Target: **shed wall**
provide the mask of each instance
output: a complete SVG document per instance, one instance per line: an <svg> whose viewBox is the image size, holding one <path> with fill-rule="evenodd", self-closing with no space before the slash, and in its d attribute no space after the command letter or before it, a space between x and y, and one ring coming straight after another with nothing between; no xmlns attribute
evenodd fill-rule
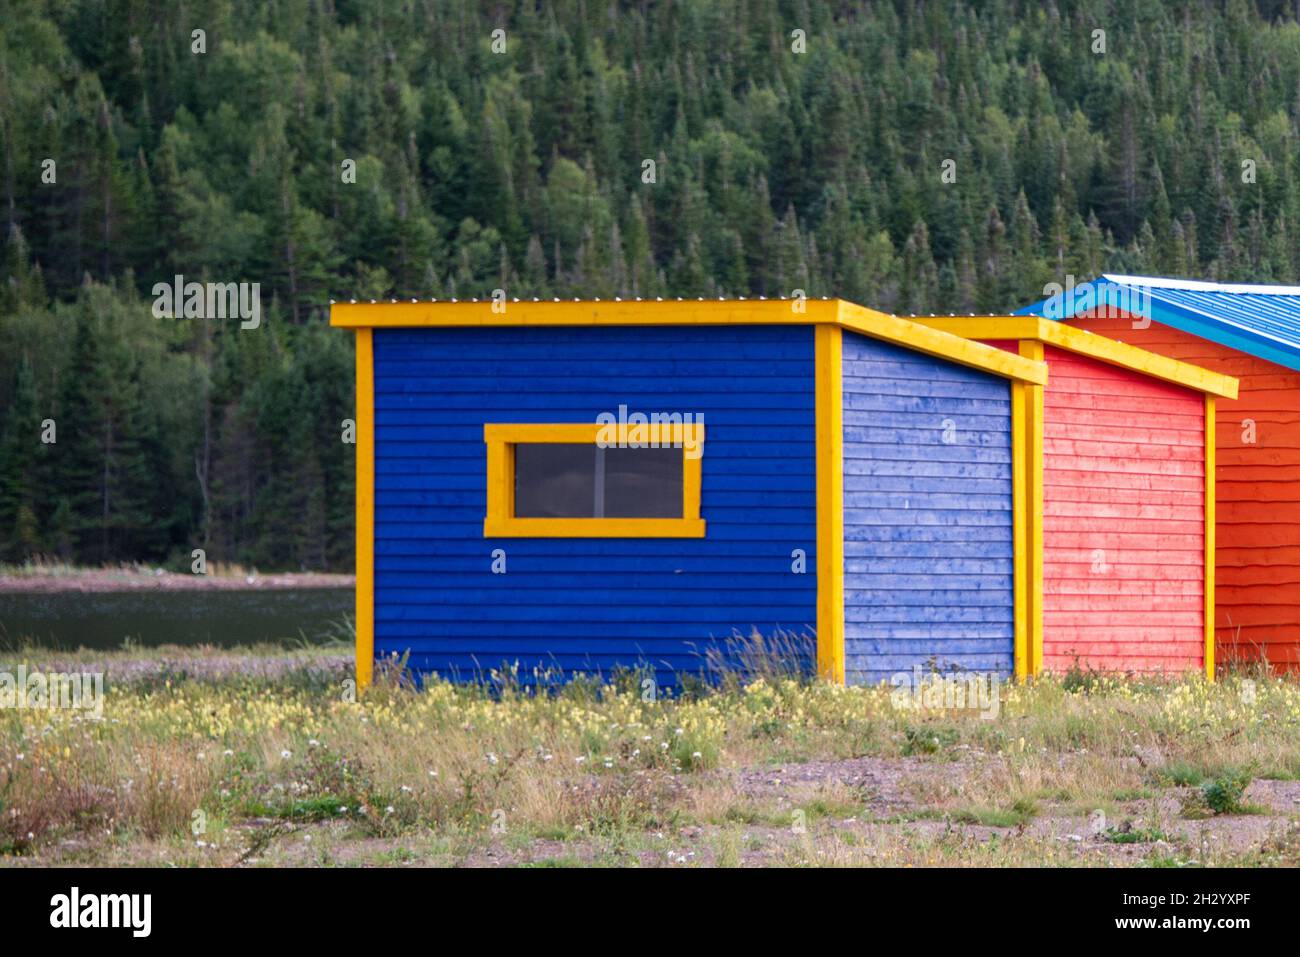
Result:
<svg viewBox="0 0 1300 957"><path fill-rule="evenodd" d="M1203 394L1050 346L1044 352L1051 372L1044 394L1043 533L1043 668L1061 672L1078 663L1109 670L1176 671L1200 669L1204 661L1205 496L1204 403Z"/></svg>
<svg viewBox="0 0 1300 957"><path fill-rule="evenodd" d="M679 672L700 670L710 649L726 655L729 638L750 633L812 635L816 625L816 536L813 326L598 328L377 329L374 334L375 408L375 649L378 658L409 652L412 669L465 679L514 662L525 681L537 667L568 673L649 664L665 684ZM702 413L705 430L701 505L708 530L705 539L485 539L485 423L591 422L622 405L631 411ZM492 552L504 549L507 574L492 574ZM793 550L807 553L806 574L792 573Z"/></svg>
<svg viewBox="0 0 1300 957"><path fill-rule="evenodd" d="M1069 324L1240 379L1240 398L1216 400L1216 641L1218 661L1267 659L1277 665L1300 669L1300 373L1155 322L1137 329L1128 315L1105 317L1095 315L1073 319Z"/></svg>
<svg viewBox="0 0 1300 957"><path fill-rule="evenodd" d="M919 665L1011 674L1014 636L1011 398L1009 381L846 331L843 337L845 595L845 667L849 683L876 683Z"/></svg>

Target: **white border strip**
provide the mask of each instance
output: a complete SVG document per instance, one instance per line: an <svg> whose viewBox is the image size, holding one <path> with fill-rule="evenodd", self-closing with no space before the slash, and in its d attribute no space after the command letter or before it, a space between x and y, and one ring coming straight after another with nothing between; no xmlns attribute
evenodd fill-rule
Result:
<svg viewBox="0 0 1300 957"><path fill-rule="evenodd" d="M1102 278L1117 284L1196 291L1238 294L1277 295L1300 296L1300 286L1241 284L1218 283L1205 281L1111 274L1103 274Z"/></svg>

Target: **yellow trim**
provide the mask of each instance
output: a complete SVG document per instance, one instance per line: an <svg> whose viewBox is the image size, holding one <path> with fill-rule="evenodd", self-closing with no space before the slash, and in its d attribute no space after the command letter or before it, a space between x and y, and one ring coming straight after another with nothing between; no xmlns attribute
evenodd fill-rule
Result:
<svg viewBox="0 0 1300 957"><path fill-rule="evenodd" d="M609 538L704 538L707 524L700 516L702 481L701 459L705 435L702 423L650 423L642 424L610 423L567 423L555 424L493 423L484 425L484 440L487 446L487 512L484 522L484 537ZM515 516L514 489L514 447L522 443L565 443L580 444L600 442L615 446L633 445L670 446L683 448L683 512L681 518L527 518ZM698 454L688 454L693 448Z"/></svg>
<svg viewBox="0 0 1300 957"><path fill-rule="evenodd" d="M1043 524L1044 390L1041 385L1028 384L1024 387L1026 398L1025 440L1026 448L1024 480L1027 494L1026 520L1028 552L1027 556L1028 602L1027 674L1036 675L1041 672L1043 663ZM1041 341L1026 340L1019 343L1019 351L1022 356L1035 361L1043 361L1044 347Z"/></svg>
<svg viewBox="0 0 1300 957"><path fill-rule="evenodd" d="M484 519L484 538L510 537L515 538L705 538L706 524L702 519L644 518L525 518L510 517L506 519Z"/></svg>
<svg viewBox="0 0 1300 957"><path fill-rule="evenodd" d="M1216 543L1216 399L1207 395L1205 402L1205 581L1204 589L1205 601L1205 672L1208 680L1215 680L1215 615L1216 563L1215 559Z"/></svg>
<svg viewBox="0 0 1300 957"><path fill-rule="evenodd" d="M838 299L809 300L727 300L507 302L498 312L493 302L418 302L332 303L331 325L346 328L562 326L695 325L834 325L1002 376L1043 384L1048 371L1005 351L933 330L917 321L896 317Z"/></svg>
<svg viewBox="0 0 1300 957"><path fill-rule="evenodd" d="M1007 377L1040 384L1046 384L1047 370L1009 352L961 337L931 327L926 321L905 319L882 313L848 302L841 301L837 323L843 328L879 339L898 342L913 350Z"/></svg>
<svg viewBox="0 0 1300 957"><path fill-rule="evenodd" d="M1013 527L1014 603L1014 666L1016 679L1023 681L1030 672L1029 619L1030 611L1029 546L1028 456L1026 422L1028 411L1027 386L1021 382L1011 382Z"/></svg>
<svg viewBox="0 0 1300 957"><path fill-rule="evenodd" d="M359 328L355 335L356 498L355 545L355 592L356 676L358 692L363 690L372 683L374 655L374 452L374 394L372 330Z"/></svg>
<svg viewBox="0 0 1300 957"><path fill-rule="evenodd" d="M609 326L646 325L801 324L835 321L839 300L819 299L795 300L747 300L594 301L590 300L507 302L498 312L491 301L469 302L418 302L332 303L330 324L340 327L413 327Z"/></svg>
<svg viewBox="0 0 1300 957"><path fill-rule="evenodd" d="M1056 321L1034 316L937 317L917 318L918 322L935 329L973 339L991 340L1000 339L1035 340L1111 364L1135 370L1158 379L1217 396L1234 399L1238 397L1238 380L1197 366L1152 353L1128 344Z"/></svg>
<svg viewBox="0 0 1300 957"><path fill-rule="evenodd" d="M843 465L842 329L833 325L818 325L815 334L815 417L817 508L817 669L822 678L841 685L845 683L844 611Z"/></svg>
<svg viewBox="0 0 1300 957"><path fill-rule="evenodd" d="M485 427L487 482L487 514L485 518L485 535L489 524L495 525L498 519L514 519L514 478L515 464L514 443L490 438Z"/></svg>
<svg viewBox="0 0 1300 957"><path fill-rule="evenodd" d="M484 441L488 443L594 443L603 441L607 443L653 443L677 446L697 444L704 441L705 432L703 423L657 422L635 423L583 423L485 423L484 428Z"/></svg>

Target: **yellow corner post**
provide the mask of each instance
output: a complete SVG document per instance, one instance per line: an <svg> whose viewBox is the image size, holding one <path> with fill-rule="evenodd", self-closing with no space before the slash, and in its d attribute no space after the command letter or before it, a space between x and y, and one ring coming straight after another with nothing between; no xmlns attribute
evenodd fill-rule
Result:
<svg viewBox="0 0 1300 957"><path fill-rule="evenodd" d="M1027 580L1027 656L1026 671L1029 676L1036 675L1042 670L1043 654L1043 445L1044 402L1042 385L1026 383L1023 387L1025 391L1025 431L1026 449L1023 480L1026 492L1026 542L1028 546L1025 576ZM1044 360L1044 348L1041 341L1021 340L1019 348L1021 356L1039 362Z"/></svg>
<svg viewBox="0 0 1300 957"><path fill-rule="evenodd" d="M1207 679L1215 680L1215 637L1216 535L1216 400L1212 395L1205 395L1205 522L1204 538L1205 548L1204 612L1205 624L1205 671Z"/></svg>
<svg viewBox="0 0 1300 957"><path fill-rule="evenodd" d="M837 325L819 324L815 328L815 384L817 520L817 666L820 677L838 684L845 684L844 609L843 474L842 329Z"/></svg>
<svg viewBox="0 0 1300 957"><path fill-rule="evenodd" d="M355 332L356 373L355 379L356 451L355 591L356 675L358 692L370 685L373 676L374 644L374 394L372 329L358 327Z"/></svg>
<svg viewBox="0 0 1300 957"><path fill-rule="evenodd" d="M1014 672L1017 680L1023 681L1030 673L1029 622L1030 607L1029 600L1030 585L1029 574L1029 518L1028 483L1027 386L1022 381L1011 381L1011 395L1013 532L1014 644Z"/></svg>

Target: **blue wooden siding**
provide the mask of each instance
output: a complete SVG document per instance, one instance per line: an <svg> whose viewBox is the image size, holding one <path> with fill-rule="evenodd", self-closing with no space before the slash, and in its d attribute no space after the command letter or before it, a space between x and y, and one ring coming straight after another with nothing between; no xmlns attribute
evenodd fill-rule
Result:
<svg viewBox="0 0 1300 957"><path fill-rule="evenodd" d="M569 673L649 664L666 683L675 672L700 670L705 650L751 632L813 634L816 623L813 327L722 327L395 329L374 332L376 452L375 475L375 647L378 658L409 652L412 669L466 679L515 662L524 680L537 668ZM632 412L702 412L706 437L702 467L702 516L708 524L705 539L485 539L485 423L591 422L623 404ZM807 574L791 573L791 551L807 551ZM507 574L491 574L493 548L506 551Z"/></svg>
<svg viewBox="0 0 1300 957"><path fill-rule="evenodd" d="M875 683L933 660L940 666L1010 674L1013 661L1013 563L1010 398L1009 381L845 331L843 343L845 587L845 668L849 683ZM954 442L944 443L944 420L951 420Z"/></svg>

